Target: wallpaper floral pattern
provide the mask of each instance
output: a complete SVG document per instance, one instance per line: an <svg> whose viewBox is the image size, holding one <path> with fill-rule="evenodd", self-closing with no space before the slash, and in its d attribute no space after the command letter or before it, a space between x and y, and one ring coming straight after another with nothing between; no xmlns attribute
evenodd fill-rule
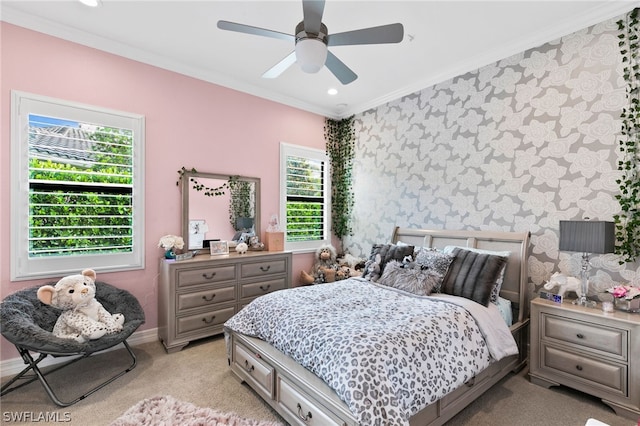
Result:
<svg viewBox="0 0 640 426"><path fill-rule="evenodd" d="M616 183L621 111L625 102L625 90L617 39L616 19L607 21L404 97L356 116L356 155L354 163L355 205L353 211L354 236L345 238L345 248L353 254L366 257L373 243L388 241L395 225L401 226L512 231L530 231L532 244L529 261L531 293L537 292L555 270L578 276L581 254L558 251L559 220L597 219L610 221L619 208L615 195L619 190ZM590 294L599 293L616 281L637 281L638 264L618 265L618 255L592 256L592 282Z"/></svg>

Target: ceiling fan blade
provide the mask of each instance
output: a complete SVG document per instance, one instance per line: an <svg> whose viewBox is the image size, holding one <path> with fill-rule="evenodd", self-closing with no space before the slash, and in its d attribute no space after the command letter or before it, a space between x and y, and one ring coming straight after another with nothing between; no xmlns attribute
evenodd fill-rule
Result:
<svg viewBox="0 0 640 426"><path fill-rule="evenodd" d="M303 14L304 30L308 33L319 34L321 27L321 23L325 2L324 0L303 0Z"/></svg>
<svg viewBox="0 0 640 426"><path fill-rule="evenodd" d="M357 75L333 54L329 50L327 53L327 58L325 64L328 69L334 74L343 85L347 85L357 79Z"/></svg>
<svg viewBox="0 0 640 426"><path fill-rule="evenodd" d="M356 30L330 35L328 37L328 46L354 45L373 44L400 43L403 39L404 32L403 25L399 23L385 25Z"/></svg>
<svg viewBox="0 0 640 426"><path fill-rule="evenodd" d="M295 41L295 36L288 34L275 31L232 22L222 20L218 20L217 26L219 29L243 33L267 37L286 40L289 41Z"/></svg>
<svg viewBox="0 0 640 426"><path fill-rule="evenodd" d="M291 53L278 63L268 70L261 76L264 78L276 78L292 65L292 64L296 62L296 57L295 51Z"/></svg>

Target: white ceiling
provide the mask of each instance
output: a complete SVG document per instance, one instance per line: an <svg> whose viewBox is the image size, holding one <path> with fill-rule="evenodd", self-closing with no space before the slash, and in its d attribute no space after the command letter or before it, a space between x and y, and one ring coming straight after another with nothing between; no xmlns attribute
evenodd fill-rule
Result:
<svg viewBox="0 0 640 426"><path fill-rule="evenodd" d="M345 117L368 109L568 34L622 14L640 5L639 1L568 1L361 1L327 0L322 21L328 28L330 34L398 22L404 24L405 38L400 44L337 46L329 49L360 77L345 87L324 67L318 74L305 74L295 64L276 79L263 79L260 75L294 50L293 44L282 40L219 30L216 25L218 20L231 21L291 34L302 19L302 8L300 0L272 1L140 1L102 0L102 7L90 8L75 0L23 1L1 0L0 18L4 21L261 97L333 118ZM328 88L336 88L339 94L332 96L327 94Z"/></svg>

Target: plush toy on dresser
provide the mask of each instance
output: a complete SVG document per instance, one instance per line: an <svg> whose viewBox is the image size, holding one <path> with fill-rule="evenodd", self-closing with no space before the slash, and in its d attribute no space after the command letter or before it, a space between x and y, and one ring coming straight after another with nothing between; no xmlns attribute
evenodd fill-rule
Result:
<svg viewBox="0 0 640 426"><path fill-rule="evenodd" d="M93 269L82 270L82 274L67 276L58 281L55 286L45 285L38 289L37 296L40 301L63 311L56 322L52 332L55 337L73 339L81 343L99 338L107 334L117 333L122 330L125 318L121 313L111 314L95 299L96 289L95 285L96 273Z"/></svg>

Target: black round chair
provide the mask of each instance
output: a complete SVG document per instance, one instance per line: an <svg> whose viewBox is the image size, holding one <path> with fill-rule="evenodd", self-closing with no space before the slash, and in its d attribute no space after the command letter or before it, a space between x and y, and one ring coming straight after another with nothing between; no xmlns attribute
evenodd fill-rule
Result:
<svg viewBox="0 0 640 426"><path fill-rule="evenodd" d="M145 320L144 311L136 298L130 293L106 283L97 281L96 286L96 299L111 313L123 313L125 320L122 332L106 335L98 339L82 343L53 336L52 331L61 311L41 302L37 297L37 291L40 286L20 290L6 297L0 304L0 333L10 342L15 345L27 367L1 387L0 396L4 395L34 381L39 380L50 398L57 405L63 407L69 406L85 398L133 369L136 365L136 357L126 340ZM64 402L59 399L45 378L46 374L56 371L82 359L86 358L97 352L105 350L122 343L131 358L131 364L124 370L109 378L82 395L69 402ZM76 357L71 360L63 363L44 373L37 365L48 356L61 357ZM26 380L16 385L12 386L19 379ZM39 354L35 360L30 352ZM31 371L34 375L24 376Z"/></svg>

